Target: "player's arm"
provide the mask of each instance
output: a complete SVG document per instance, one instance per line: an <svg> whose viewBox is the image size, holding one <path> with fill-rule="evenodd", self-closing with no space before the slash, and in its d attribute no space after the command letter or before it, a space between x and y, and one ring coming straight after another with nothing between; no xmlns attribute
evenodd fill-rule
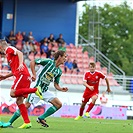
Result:
<svg viewBox="0 0 133 133"><path fill-rule="evenodd" d="M12 72L11 72L6 75L0 75L0 81L10 77L13 76Z"/></svg>
<svg viewBox="0 0 133 133"><path fill-rule="evenodd" d="M36 76L35 65L36 65L35 60L32 60L30 63L30 67L32 74L32 81L35 81L36 80Z"/></svg>
<svg viewBox="0 0 133 133"><path fill-rule="evenodd" d="M106 90L108 93L111 92L111 91L108 79L106 77L105 79L107 87L107 90Z"/></svg>
<svg viewBox="0 0 133 133"><path fill-rule="evenodd" d="M89 86L86 81L83 81L83 85L93 91L94 90L94 86Z"/></svg>
<svg viewBox="0 0 133 133"><path fill-rule="evenodd" d="M62 75L62 70L61 73L57 76L55 77L54 82L54 86L57 90L65 92L69 90L68 89L67 87L60 87L59 83L61 75Z"/></svg>
<svg viewBox="0 0 133 133"><path fill-rule="evenodd" d="M35 81L36 79L36 72L35 67L36 65L40 65L45 66L46 63L47 65L48 59L34 59L36 60L32 60L30 63L30 67L32 72L32 81Z"/></svg>
<svg viewBox="0 0 133 133"><path fill-rule="evenodd" d="M68 91L68 88L67 87L63 87L61 88L58 83L54 82L54 87L58 90L64 92Z"/></svg>
<svg viewBox="0 0 133 133"><path fill-rule="evenodd" d="M16 51L16 55L18 56L19 62L19 68L18 66L19 71L24 69L23 60L23 53L21 51L17 50Z"/></svg>

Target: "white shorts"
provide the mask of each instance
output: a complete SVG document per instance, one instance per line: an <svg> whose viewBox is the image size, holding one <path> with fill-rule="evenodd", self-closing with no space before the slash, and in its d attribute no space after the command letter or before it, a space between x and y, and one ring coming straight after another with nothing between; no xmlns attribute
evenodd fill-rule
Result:
<svg viewBox="0 0 133 133"><path fill-rule="evenodd" d="M27 99L25 100L28 102L32 104L37 104L40 100L40 98L34 93L30 93L32 94L29 94ZM43 92L43 99L44 97L43 101L48 102L49 102L55 98L57 97L53 94L53 93L48 90L45 92Z"/></svg>

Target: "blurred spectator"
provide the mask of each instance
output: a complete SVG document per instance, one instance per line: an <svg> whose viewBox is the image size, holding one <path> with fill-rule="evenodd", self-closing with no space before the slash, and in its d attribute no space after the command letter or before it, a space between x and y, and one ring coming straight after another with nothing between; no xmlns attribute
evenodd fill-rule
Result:
<svg viewBox="0 0 133 133"><path fill-rule="evenodd" d="M7 42L11 44L11 46L14 46L15 48L16 44L16 35L15 37L14 31L10 31L10 34L6 37L8 38Z"/></svg>
<svg viewBox="0 0 133 133"><path fill-rule="evenodd" d="M56 40L56 41L58 44L58 46L61 46L62 43L66 41L63 39L63 35L61 34L59 34L59 36Z"/></svg>
<svg viewBox="0 0 133 133"><path fill-rule="evenodd" d="M74 58L73 63L73 72L76 71L77 75L80 71L78 67L77 62Z"/></svg>
<svg viewBox="0 0 133 133"><path fill-rule="evenodd" d="M44 42L47 43L48 46L48 38L46 37L44 37L40 42L42 45Z"/></svg>
<svg viewBox="0 0 133 133"><path fill-rule="evenodd" d="M33 34L30 30L28 37L28 41L34 43L35 43L35 40L33 36Z"/></svg>
<svg viewBox="0 0 133 133"><path fill-rule="evenodd" d="M70 58L67 58L67 60L64 65L65 73L69 72L72 73L73 69L73 64Z"/></svg>
<svg viewBox="0 0 133 133"><path fill-rule="evenodd" d="M20 31L16 34L16 43L22 43L23 37Z"/></svg>
<svg viewBox="0 0 133 133"><path fill-rule="evenodd" d="M40 51L41 55L44 53L46 53L47 55L48 51L48 47L47 38L44 38L43 42L40 47Z"/></svg>
<svg viewBox="0 0 133 133"><path fill-rule="evenodd" d="M61 50L66 51L66 44L67 43L63 42L62 41L61 46L59 46L58 50Z"/></svg>
<svg viewBox="0 0 133 133"><path fill-rule="evenodd" d="M53 53L51 41L50 43L49 41L48 46L47 58L50 58L52 53Z"/></svg>
<svg viewBox="0 0 133 133"><path fill-rule="evenodd" d="M104 91L103 90L102 95L100 98L101 106L106 106L107 102L108 102L108 98L105 96L106 92Z"/></svg>
<svg viewBox="0 0 133 133"><path fill-rule="evenodd" d="M53 57L54 52L52 50L50 57L49 58L53 60L54 60L54 55Z"/></svg>
<svg viewBox="0 0 133 133"><path fill-rule="evenodd" d="M54 36L55 35L51 34L50 35L48 38L48 43L49 41L52 45L53 46L54 46L55 40Z"/></svg>
<svg viewBox="0 0 133 133"><path fill-rule="evenodd" d="M22 39L22 44L23 44L28 41L28 35L27 37L26 32L22 32L23 40Z"/></svg>
<svg viewBox="0 0 133 133"><path fill-rule="evenodd" d="M33 52L35 56L37 53L37 49L36 51L37 48L35 44L31 42L29 42L30 47L32 54Z"/></svg>
<svg viewBox="0 0 133 133"><path fill-rule="evenodd" d="M24 43L22 51L24 55L25 60L27 57L28 59L28 57L32 50L31 51L31 46L29 44L28 40L25 42Z"/></svg>

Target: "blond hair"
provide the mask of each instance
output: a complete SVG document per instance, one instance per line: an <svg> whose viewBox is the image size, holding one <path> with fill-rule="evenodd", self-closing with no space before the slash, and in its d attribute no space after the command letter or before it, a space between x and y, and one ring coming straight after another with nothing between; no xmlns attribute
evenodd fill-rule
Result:
<svg viewBox="0 0 133 133"><path fill-rule="evenodd" d="M95 62L91 62L90 61L89 66L95 67L96 66Z"/></svg>
<svg viewBox="0 0 133 133"><path fill-rule="evenodd" d="M3 47L8 46L7 42L5 41L7 40L0 40L0 47Z"/></svg>

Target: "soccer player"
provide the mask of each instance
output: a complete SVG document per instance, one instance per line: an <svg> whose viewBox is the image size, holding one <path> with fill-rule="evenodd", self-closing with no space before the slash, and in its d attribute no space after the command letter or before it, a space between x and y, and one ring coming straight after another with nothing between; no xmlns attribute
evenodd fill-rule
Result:
<svg viewBox="0 0 133 133"><path fill-rule="evenodd" d="M66 55L65 51L59 51L55 52L53 56L54 56L54 60L48 59L35 59L35 60L30 62L30 65L33 76L32 75L32 80L34 80L36 81L32 83L31 86L40 86L42 90L43 94L43 100L52 104L52 106L43 114L37 118L37 122L41 124L41 125L45 127L49 127L45 120L46 118L54 113L62 107L62 103L61 102L53 93L48 90L49 85L54 79L54 87L58 90L64 92L65 92L69 89L66 87L60 87L59 85L60 77L62 73L62 72L59 66L65 62L66 60ZM27 108L29 108L31 104L35 104L39 102L40 99L33 94L30 94L27 99L25 104ZM7 123L3 123L3 127L7 127L11 125L20 115L20 113L18 109L13 115L11 119ZM35 70L35 66L36 64L41 66L40 67L39 69L36 74Z"/></svg>
<svg viewBox="0 0 133 133"><path fill-rule="evenodd" d="M12 76L15 76L16 79L15 79L14 83L11 88L10 95L12 98L16 98L16 103L22 115L24 122L24 124L18 128L30 128L31 126L30 120L29 119L27 110L24 104L23 105L24 98L27 98L28 94L32 93L36 93L36 95L37 95L42 99L40 87L38 87L30 89L31 78L27 68L23 61L23 53L15 48L16 47L9 46L5 40L0 40L0 52L6 55L6 57L11 69L11 72L9 74L5 75L0 75L0 81Z"/></svg>
<svg viewBox="0 0 133 133"><path fill-rule="evenodd" d="M89 117L90 117L89 114L90 110L94 107L96 100L98 99L99 89L98 90L100 78L105 79L107 86L107 92L111 92L108 80L104 74L99 71L96 70L96 66L94 62L91 62L89 65L89 71L87 71L84 75L83 80L83 84L86 88L83 95L82 99L82 103L79 111L79 116L76 117L75 120L78 120L82 118L85 107L87 103L91 98L92 100L87 109L84 115L84 116Z"/></svg>

